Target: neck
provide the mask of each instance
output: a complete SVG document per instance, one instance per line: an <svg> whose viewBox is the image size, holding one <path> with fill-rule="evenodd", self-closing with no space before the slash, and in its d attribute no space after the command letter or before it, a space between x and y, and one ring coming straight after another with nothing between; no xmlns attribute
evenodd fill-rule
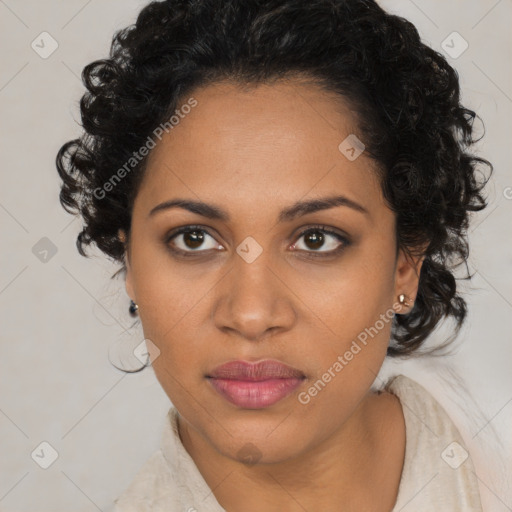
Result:
<svg viewBox="0 0 512 512"><path fill-rule="evenodd" d="M248 465L221 454L180 416L178 424L182 442L221 506L229 512L284 511L291 512L309 510L339 510L342 503L344 511L357 510L390 511L395 503L403 464L405 445L405 428L400 402L395 396L388 393L377 394L369 392L348 420L319 444L311 446L293 458L276 463Z"/></svg>

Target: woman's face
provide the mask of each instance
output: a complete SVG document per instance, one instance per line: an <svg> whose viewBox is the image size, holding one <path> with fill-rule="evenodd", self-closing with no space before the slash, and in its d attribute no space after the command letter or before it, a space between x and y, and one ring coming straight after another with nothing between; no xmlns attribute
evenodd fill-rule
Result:
<svg viewBox="0 0 512 512"><path fill-rule="evenodd" d="M395 216L384 202L375 174L375 164L355 142L358 131L353 113L338 100L310 84L282 82L245 90L226 83L213 85L194 91L195 106L161 139L150 153L147 170L134 204L126 282L127 292L138 304L144 335L160 350L152 365L160 384L187 423L221 454L236 460L244 459L248 445L256 449L261 462L283 461L306 452L339 430L364 400L385 358L393 311L407 313L397 305L397 294L416 296L418 276L401 252L396 259ZM257 361L271 358L299 370L305 376L291 393L269 406L248 407L234 404L217 391L208 377L217 366L233 360ZM209 204L202 213L177 206L154 210L160 204L178 199ZM342 195L347 201L314 210L299 204ZM179 227L196 226L186 233L170 238ZM207 214L213 207L226 218Z"/></svg>

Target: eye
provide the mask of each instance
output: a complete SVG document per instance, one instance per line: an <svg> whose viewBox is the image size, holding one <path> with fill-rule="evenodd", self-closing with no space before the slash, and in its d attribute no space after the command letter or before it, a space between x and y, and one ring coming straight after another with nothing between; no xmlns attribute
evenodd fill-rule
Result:
<svg viewBox="0 0 512 512"><path fill-rule="evenodd" d="M304 237L304 241L301 248L299 242L295 242L293 245L294 249L304 250L314 256L327 256L336 254L342 251L347 246L351 244L347 237L324 226L314 226L302 231L299 236L299 240ZM318 250L322 248L326 250Z"/></svg>
<svg viewBox="0 0 512 512"><path fill-rule="evenodd" d="M336 255L351 243L349 239L345 236L324 226L312 226L302 231L298 237L299 241L304 236L304 243L295 242L292 247L305 252L314 257L329 256ZM223 249L209 233L204 227L197 225L189 225L177 229L171 232L166 238L165 243L172 252L184 256L192 256L214 249L219 250ZM210 239L209 244L205 243Z"/></svg>
<svg viewBox="0 0 512 512"><path fill-rule="evenodd" d="M187 256L193 255L193 253L201 253L211 249L222 248L209 233L205 229L200 226L197 226L189 225L172 232L166 239L166 243L172 251ZM209 245L204 243L210 239L211 239Z"/></svg>

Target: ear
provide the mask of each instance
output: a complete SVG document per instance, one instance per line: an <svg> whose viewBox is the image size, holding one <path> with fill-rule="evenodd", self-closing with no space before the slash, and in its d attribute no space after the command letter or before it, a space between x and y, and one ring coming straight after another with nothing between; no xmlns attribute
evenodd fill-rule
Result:
<svg viewBox="0 0 512 512"><path fill-rule="evenodd" d="M423 256L410 256L402 249L399 250L395 272L395 302L398 302L398 295L405 294L407 302L410 306L401 305L398 314L404 314L409 313L413 306L418 291L419 279L422 265L425 257L424 252L427 246L421 248Z"/></svg>
<svg viewBox="0 0 512 512"><path fill-rule="evenodd" d="M129 260L129 256L128 249L126 243L127 238L124 230L120 229L118 232L118 237L121 242L125 245L124 260L125 265L126 269L125 284L126 291L129 297L136 302L135 292L134 292L132 272Z"/></svg>

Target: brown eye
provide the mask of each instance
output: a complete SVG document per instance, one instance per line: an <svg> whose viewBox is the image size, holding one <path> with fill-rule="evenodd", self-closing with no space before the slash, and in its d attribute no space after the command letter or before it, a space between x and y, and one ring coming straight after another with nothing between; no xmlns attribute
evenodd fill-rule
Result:
<svg viewBox="0 0 512 512"><path fill-rule="evenodd" d="M196 248L201 246L204 241L204 235L201 231L196 230L183 233L183 241L186 246L190 248L196 249Z"/></svg>
<svg viewBox="0 0 512 512"><path fill-rule="evenodd" d="M311 227L301 232L299 236L299 241L302 237L304 241L302 245L297 241L293 246L293 247L302 251L308 252L316 256L327 256L335 254L342 250L351 243L348 238L336 232L321 226L317 227Z"/></svg>
<svg viewBox="0 0 512 512"><path fill-rule="evenodd" d="M323 234L319 231L312 231L304 235L305 245L310 248L316 250L322 247L325 242L325 238Z"/></svg>
<svg viewBox="0 0 512 512"><path fill-rule="evenodd" d="M215 249L220 247L213 237L204 229L198 226L185 226L173 232L167 237L165 242L172 251L186 255L193 255L193 253L202 253L212 249Z"/></svg>

